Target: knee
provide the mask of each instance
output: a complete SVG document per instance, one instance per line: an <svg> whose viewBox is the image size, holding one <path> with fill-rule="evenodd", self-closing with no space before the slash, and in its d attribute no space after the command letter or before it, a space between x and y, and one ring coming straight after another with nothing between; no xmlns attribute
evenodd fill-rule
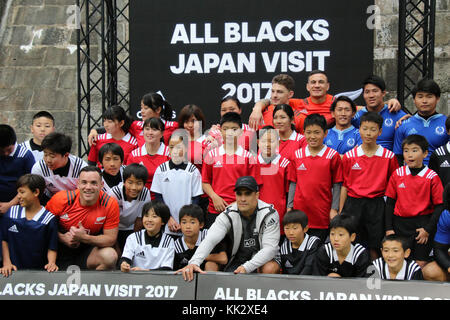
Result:
<svg viewBox="0 0 450 320"><path fill-rule="evenodd" d="M446 281L446 277L444 272L436 262L431 262L426 265L422 270L423 276L425 280L434 281Z"/></svg>
<svg viewBox="0 0 450 320"><path fill-rule="evenodd" d="M106 247L104 248L97 248L93 256L88 259L88 269L105 270L114 270L118 259L117 253L115 249L110 247Z"/></svg>
<svg viewBox="0 0 450 320"><path fill-rule="evenodd" d="M278 263L272 260L263 265L260 269L260 273L267 274L278 274L280 271L280 267Z"/></svg>

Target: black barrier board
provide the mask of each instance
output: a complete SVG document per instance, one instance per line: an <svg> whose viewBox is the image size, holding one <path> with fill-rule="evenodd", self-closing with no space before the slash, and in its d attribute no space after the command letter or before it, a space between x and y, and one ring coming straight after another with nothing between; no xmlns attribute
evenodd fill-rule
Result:
<svg viewBox="0 0 450 320"><path fill-rule="evenodd" d="M130 2L130 105L133 116L140 117L140 100L145 93L160 91L178 112L185 104L197 104L205 113L208 125L219 120L219 102L226 95L237 95L243 106L243 118L246 123L252 107L258 99L270 97L271 81L273 76L282 73L290 74L296 81L295 97L304 98L308 96L305 86L308 72L317 69L326 70L331 84L330 93L334 94L360 89L363 79L373 71L373 37L377 12L374 0L362 0L345 3L333 0L304 1L292 0L277 1L269 0L223 1L189 0L154 1L134 0Z"/></svg>
<svg viewBox="0 0 450 320"><path fill-rule="evenodd" d="M229 273L209 273L198 275L197 300L204 300L444 300L450 300L450 284L421 281L386 281L373 278L338 279L326 277L281 275L254 275L250 274L236 275Z"/></svg>
<svg viewBox="0 0 450 320"><path fill-rule="evenodd" d="M125 273L119 272L81 271L74 269L67 272L59 272L51 273L39 271L19 271L7 278L0 277L0 300L107 300L195 300L195 281L185 282L181 275L175 275L171 272L141 272Z"/></svg>

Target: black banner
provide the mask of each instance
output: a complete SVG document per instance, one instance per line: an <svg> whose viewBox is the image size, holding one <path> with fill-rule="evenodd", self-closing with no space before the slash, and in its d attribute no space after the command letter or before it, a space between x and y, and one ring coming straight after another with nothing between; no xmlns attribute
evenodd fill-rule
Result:
<svg viewBox="0 0 450 320"><path fill-rule="evenodd" d="M178 112L186 104L197 104L205 113L209 124L219 121L219 102L225 95L236 94L243 105L243 118L246 123L254 103L260 99L270 97L271 79L275 74L286 73L294 77L296 84L295 97L302 98L309 96L305 88L308 72L317 69L325 70L329 77L331 94L359 89L364 78L373 71L373 33L376 11L371 0L363 0L346 3L332 0L309 1L287 0L281 2L264 0L228 1L182 0L158 1L130 0L130 88L132 113L139 117L140 101L144 93L160 91Z"/></svg>

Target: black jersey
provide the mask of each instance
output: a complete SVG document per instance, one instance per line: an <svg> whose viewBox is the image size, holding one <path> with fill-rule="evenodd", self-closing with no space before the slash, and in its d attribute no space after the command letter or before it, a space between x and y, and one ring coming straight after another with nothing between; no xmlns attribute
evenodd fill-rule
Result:
<svg viewBox="0 0 450 320"><path fill-rule="evenodd" d="M402 268L399 272L394 280L423 280L423 275L420 266L413 260L405 259ZM373 264L377 270L377 274L381 279L386 280L391 280L390 275L388 267L386 263L382 257L381 257L373 261Z"/></svg>
<svg viewBox="0 0 450 320"><path fill-rule="evenodd" d="M448 143L436 149L432 154L430 158L429 164L429 168L436 172L441 180L444 187L450 182L450 141Z"/></svg>
<svg viewBox="0 0 450 320"><path fill-rule="evenodd" d="M320 246L320 240L318 237L305 234L305 238L299 248L296 249L292 248L292 244L286 237L284 240L280 248L280 255L282 272L285 274L308 275L311 275L313 271L314 258L317 251Z"/></svg>
<svg viewBox="0 0 450 320"><path fill-rule="evenodd" d="M326 243L319 248L316 254L313 271L313 275L321 275L325 276L331 273L336 273L343 277L368 277L367 268L371 263L368 251L360 244L352 244L350 251L344 261L340 265L336 250L332 247L331 243Z"/></svg>

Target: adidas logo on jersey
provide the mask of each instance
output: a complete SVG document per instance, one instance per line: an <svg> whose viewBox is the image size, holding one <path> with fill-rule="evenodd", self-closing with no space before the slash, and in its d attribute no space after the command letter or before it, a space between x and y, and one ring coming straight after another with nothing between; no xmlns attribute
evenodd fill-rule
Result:
<svg viewBox="0 0 450 320"><path fill-rule="evenodd" d="M352 167L351 169L354 170L361 170L362 169L359 165L358 163L355 163Z"/></svg>
<svg viewBox="0 0 450 320"><path fill-rule="evenodd" d="M67 213L65 214L63 214L60 218L60 219L65 220L69 220L69 217Z"/></svg>
<svg viewBox="0 0 450 320"><path fill-rule="evenodd" d="M144 251L142 251L138 253L137 252L136 257L138 257L145 258L145 254Z"/></svg>
<svg viewBox="0 0 450 320"><path fill-rule="evenodd" d="M219 161L216 163L215 163L213 167L216 168L223 167L222 163Z"/></svg>
<svg viewBox="0 0 450 320"><path fill-rule="evenodd" d="M414 128L413 128L406 134L409 135L416 134L419 132Z"/></svg>
<svg viewBox="0 0 450 320"><path fill-rule="evenodd" d="M403 182L397 187L400 188L406 188L405 184Z"/></svg>
<svg viewBox="0 0 450 320"><path fill-rule="evenodd" d="M299 170L307 170L307 169L303 163L296 169Z"/></svg>
<svg viewBox="0 0 450 320"><path fill-rule="evenodd" d="M170 182L169 178L166 177L163 182Z"/></svg>
<svg viewBox="0 0 450 320"><path fill-rule="evenodd" d="M186 265L190 262L189 261L187 258L183 258L180 263L180 264L185 265Z"/></svg>
<svg viewBox="0 0 450 320"><path fill-rule="evenodd" d="M17 233L19 232L16 225L11 226L8 230L9 231Z"/></svg>
<svg viewBox="0 0 450 320"><path fill-rule="evenodd" d="M287 262L286 260L285 267L287 268L291 268L294 266L290 263L289 259Z"/></svg>
<svg viewBox="0 0 450 320"><path fill-rule="evenodd" d="M440 167L450 167L450 165L446 159L443 163L441 163Z"/></svg>

